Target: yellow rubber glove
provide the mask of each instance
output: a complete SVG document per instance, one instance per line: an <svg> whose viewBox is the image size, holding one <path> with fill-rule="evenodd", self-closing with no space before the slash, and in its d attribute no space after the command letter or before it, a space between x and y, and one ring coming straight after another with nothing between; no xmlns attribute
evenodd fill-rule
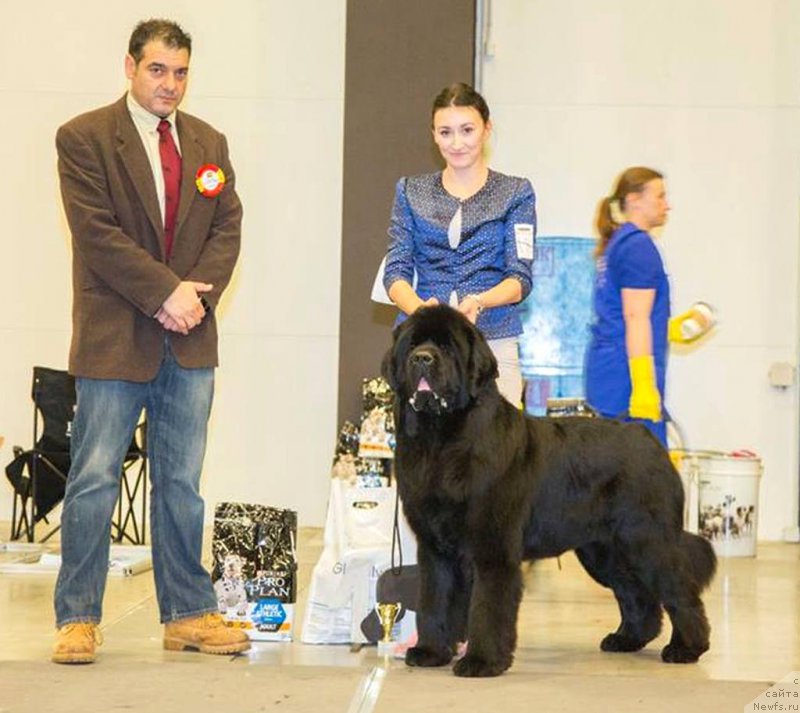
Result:
<svg viewBox="0 0 800 713"><path fill-rule="evenodd" d="M679 315L668 320L668 341L672 343L686 343L682 333L682 326L684 322L691 317L691 309Z"/></svg>
<svg viewBox="0 0 800 713"><path fill-rule="evenodd" d="M629 358L629 366L632 388L629 406L629 416L633 418L639 418L658 422L662 420L661 405L661 397L656 385L655 371L653 359L651 355Z"/></svg>
<svg viewBox="0 0 800 713"><path fill-rule="evenodd" d="M707 303L697 302L683 313L669 320L668 327L668 340L673 343L686 344L694 341L708 332L715 324L714 310Z"/></svg>

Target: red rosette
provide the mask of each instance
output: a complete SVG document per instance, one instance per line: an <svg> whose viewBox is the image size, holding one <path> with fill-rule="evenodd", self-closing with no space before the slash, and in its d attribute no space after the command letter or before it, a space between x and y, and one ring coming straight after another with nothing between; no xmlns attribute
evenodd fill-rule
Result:
<svg viewBox="0 0 800 713"><path fill-rule="evenodd" d="M214 164L205 164L197 170L195 182L198 190L205 198L213 198L220 194L224 188L226 181L224 173L220 167Z"/></svg>

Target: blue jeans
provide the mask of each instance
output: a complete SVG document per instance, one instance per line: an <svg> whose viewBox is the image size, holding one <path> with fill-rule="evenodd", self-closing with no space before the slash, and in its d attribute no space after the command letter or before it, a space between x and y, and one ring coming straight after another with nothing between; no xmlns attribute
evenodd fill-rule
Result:
<svg viewBox="0 0 800 713"><path fill-rule="evenodd" d="M102 615L102 601L107 577L112 516L119 490L122 463L143 407L147 414L147 445L151 486L150 505L150 531L156 592L162 623L218 610L208 571L201 564L205 504L198 492L214 385L214 369L186 369L177 364L168 346L160 370L154 379L148 383L77 378L77 407L71 438L72 459L61 518L61 542L62 562L55 590L55 607L57 627L72 622L100 622Z"/></svg>

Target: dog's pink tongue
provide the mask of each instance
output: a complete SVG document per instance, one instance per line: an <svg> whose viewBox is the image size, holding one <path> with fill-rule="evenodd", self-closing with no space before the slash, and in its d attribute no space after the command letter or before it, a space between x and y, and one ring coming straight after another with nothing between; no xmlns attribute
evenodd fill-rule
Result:
<svg viewBox="0 0 800 713"><path fill-rule="evenodd" d="M417 391L431 391L431 388L426 379L423 377L421 377L417 386Z"/></svg>

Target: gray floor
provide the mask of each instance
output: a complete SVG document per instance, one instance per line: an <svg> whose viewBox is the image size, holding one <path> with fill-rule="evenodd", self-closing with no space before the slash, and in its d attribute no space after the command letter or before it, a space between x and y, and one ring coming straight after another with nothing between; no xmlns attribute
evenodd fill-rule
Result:
<svg viewBox="0 0 800 713"><path fill-rule="evenodd" d="M694 666L663 665L658 653L669 637L669 625L658 640L637 654L605 654L598 649L599 639L617 626L617 608L611 594L591 581L572 556L540 562L526 572L526 589L519 622L519 644L514 667L502 677L485 680L457 679L446 669L407 669L401 661L379 659L374 646L354 653L346 646L310 646L299 643L258 643L247 657L220 657L163 651L150 572L127 578L108 578L103 627L105 641L94 666L60 667L48 662L53 633L51 603L54 575L0 574L0 713L23 711L173 711L193 710L260 711L481 711L485 710L520 711L740 711L773 682L800 668L800 545L760 543L757 558L721 558L719 573L705 599L712 626L712 649ZM300 569L299 622L312 567L321 552L321 531L302 529L299 546Z"/></svg>

